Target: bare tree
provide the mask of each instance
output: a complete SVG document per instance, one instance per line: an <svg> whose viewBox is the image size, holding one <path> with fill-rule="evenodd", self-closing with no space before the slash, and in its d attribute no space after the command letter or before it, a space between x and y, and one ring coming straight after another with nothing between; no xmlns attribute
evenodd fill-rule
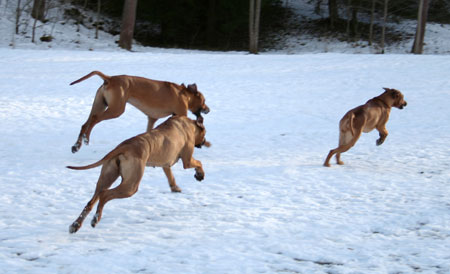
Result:
<svg viewBox="0 0 450 274"><path fill-rule="evenodd" d="M418 19L416 33L414 43L412 49L412 53L417 54L422 54L423 52L423 48L425 31L427 19L428 9L428 0L420 0L418 14Z"/></svg>
<svg viewBox="0 0 450 274"><path fill-rule="evenodd" d="M129 50L131 50L132 45L132 41L134 33L134 29L136 16L137 0L125 0L124 5L122 19L122 23L120 36L119 45L122 48Z"/></svg>
<svg viewBox="0 0 450 274"><path fill-rule="evenodd" d="M261 6L261 0L250 0L249 19L249 52L253 54L257 54L258 52L259 29L260 16Z"/></svg>
<svg viewBox="0 0 450 274"><path fill-rule="evenodd" d="M329 0L328 3L329 18L330 22L330 27L333 29L335 26L335 24L339 17L338 13L337 0Z"/></svg>
<svg viewBox="0 0 450 274"><path fill-rule="evenodd" d="M18 34L19 32L19 26L20 18L22 11L21 4L21 0L18 0L17 5L16 11L15 30L15 34Z"/></svg>
<svg viewBox="0 0 450 274"><path fill-rule="evenodd" d="M387 19L388 9L388 1L390 0L385 0L384 3L384 11L383 20L381 44L382 52L380 53L384 54L385 52L385 32Z"/></svg>
<svg viewBox="0 0 450 274"><path fill-rule="evenodd" d="M101 4L101 0L98 0L97 3L97 19L96 26L95 39L98 39L98 34L100 19Z"/></svg>
<svg viewBox="0 0 450 274"><path fill-rule="evenodd" d="M371 9L370 25L369 30L369 45L372 45L373 37L373 30L374 20L375 6L376 0L372 0Z"/></svg>
<svg viewBox="0 0 450 274"><path fill-rule="evenodd" d="M208 7L207 26L207 41L209 46L213 46L215 39L215 33L216 13L216 0L209 0L208 3Z"/></svg>
<svg viewBox="0 0 450 274"><path fill-rule="evenodd" d="M33 7L31 15L33 18L40 21L44 21L45 19L45 0L34 0Z"/></svg>

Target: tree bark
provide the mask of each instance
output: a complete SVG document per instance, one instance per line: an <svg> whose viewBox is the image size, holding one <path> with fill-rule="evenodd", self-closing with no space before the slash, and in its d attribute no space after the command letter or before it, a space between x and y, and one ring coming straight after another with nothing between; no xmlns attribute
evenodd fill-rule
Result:
<svg viewBox="0 0 450 274"><path fill-rule="evenodd" d="M98 0L97 3L97 19L96 26L95 39L98 39L98 34L100 19L101 4L101 0Z"/></svg>
<svg viewBox="0 0 450 274"><path fill-rule="evenodd" d="M134 29L136 16L137 0L125 0L124 5L122 19L122 23L119 44L119 46L127 50L131 50L132 45L132 41L134 33Z"/></svg>
<svg viewBox="0 0 450 274"><path fill-rule="evenodd" d="M370 23L369 32L369 44L371 47L373 40L373 34L374 16L376 0L372 0L371 11Z"/></svg>
<svg viewBox="0 0 450 274"><path fill-rule="evenodd" d="M253 54L257 54L258 52L259 29L260 16L261 6L261 0L250 0L249 21L249 52Z"/></svg>
<svg viewBox="0 0 450 274"><path fill-rule="evenodd" d="M329 0L328 2L328 6L330 25L331 29L334 29L336 21L337 21L339 17L338 12L337 4L337 0Z"/></svg>
<svg viewBox="0 0 450 274"><path fill-rule="evenodd" d="M216 11L216 0L209 0L208 3L208 9L207 28L207 37L208 45L212 47L215 43L215 30L216 14L215 9Z"/></svg>
<svg viewBox="0 0 450 274"><path fill-rule="evenodd" d="M428 9L428 0L420 0L419 7L418 15L418 19L416 33L414 43L412 49L412 53L417 54L422 54L423 52L423 47L425 31L427 19Z"/></svg>
<svg viewBox="0 0 450 274"><path fill-rule="evenodd" d="M17 5L16 11L15 26L15 34L18 34L19 32L19 24L22 11L21 6L21 0L18 0Z"/></svg>
<svg viewBox="0 0 450 274"><path fill-rule="evenodd" d="M382 52L380 53L384 54L385 52L385 32L387 19L388 9L388 0L385 0L384 5L384 11L382 31L382 37L381 44Z"/></svg>
<svg viewBox="0 0 450 274"><path fill-rule="evenodd" d="M31 16L35 19L40 21L44 21L45 19L45 0L34 0L33 5Z"/></svg>

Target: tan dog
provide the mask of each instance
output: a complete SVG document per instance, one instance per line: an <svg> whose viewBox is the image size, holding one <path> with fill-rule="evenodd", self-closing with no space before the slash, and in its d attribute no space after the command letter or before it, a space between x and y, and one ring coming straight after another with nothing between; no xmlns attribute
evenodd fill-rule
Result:
<svg viewBox="0 0 450 274"><path fill-rule="evenodd" d="M198 91L196 84L186 86L162 81L152 80L140 77L124 75L112 76L107 76L98 71L94 71L71 83L71 85L84 81L92 76L97 75L104 80L103 85L97 91L90 114L87 121L82 127L77 140L72 149L73 154L80 149L83 139L86 145L89 143L90 133L94 126L101 121L119 117L125 110L127 101L148 116L148 122L147 131L152 129L157 119L174 114L187 116L188 109L198 117L201 112L207 114L210 110L205 103L205 99L201 92Z"/></svg>
<svg viewBox="0 0 450 274"><path fill-rule="evenodd" d="M102 165L101 173L97 183L96 189L92 198L87 204L80 215L70 227L70 233L74 233L78 231L86 217L92 209L95 203L99 200L97 211L91 223L93 227L100 221L104 204L113 199L130 197L137 192L139 185L144 173L145 166L162 167L167 177L172 192L182 192L176 183L170 167L180 159L182 160L184 169L195 168L196 173L194 177L199 181L203 180L204 174L201 162L193 158L194 147L209 146L209 143L205 141L205 137L206 131L202 123L201 119L194 121L184 116L173 116L156 128L146 133L138 135L123 142L98 162L85 166L78 167L68 166L68 168L80 170L93 168ZM123 181L115 188L109 189L114 182L120 175Z"/></svg>
<svg viewBox="0 0 450 274"><path fill-rule="evenodd" d="M366 104L359 106L347 112L340 121L339 128L340 128L339 145L336 149L331 149L324 163L324 166L330 167L329 161L334 154L336 154L337 163L341 165L344 164L340 159L340 154L347 151L354 146L362 133L363 132L367 133L376 128L379 132L379 138L376 142L376 145L381 145L384 141L388 134L388 132L385 126L389 118L391 108L396 107L402 110L407 104L402 93L395 89L384 88L385 92L378 96L373 98L366 102Z"/></svg>

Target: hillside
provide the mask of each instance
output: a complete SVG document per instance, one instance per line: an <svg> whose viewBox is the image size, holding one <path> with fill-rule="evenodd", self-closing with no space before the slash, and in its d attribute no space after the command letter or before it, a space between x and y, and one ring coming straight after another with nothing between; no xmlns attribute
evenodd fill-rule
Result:
<svg viewBox="0 0 450 274"><path fill-rule="evenodd" d="M50 9L48 15L51 20L44 24L38 21L36 26L35 43L31 43L33 25L34 21L25 8L19 20L19 34L14 34L16 26L16 8L12 1L1 1L0 8L0 47L5 47L23 49L27 48L38 49L50 49L99 50L118 51L117 44L118 36L103 31L99 31L99 38L95 40L95 27L93 22L97 14L87 10L83 11L83 24L77 24L70 12L74 7L67 4ZM286 29L282 32L273 33L269 32L261 39L261 53L282 53L286 54L335 52L336 53L379 53L380 49L378 45L369 48L367 41L356 41L348 42L335 35L325 35L316 29L317 26L312 26L310 21L320 19L325 15L315 14L313 5L303 1L286 1L282 6L290 10L290 15L286 19ZM386 47L386 54L399 54L409 53L413 42L416 24L415 20L400 20L396 18L390 21L388 25L390 32L399 34L401 40L389 42ZM424 54L450 54L450 44L447 39L450 35L450 25L429 23L426 30ZM103 16L102 21L105 29L118 29L114 22ZM132 51L154 51L149 47L143 47L136 42ZM41 41L40 37L53 37L50 42Z"/></svg>

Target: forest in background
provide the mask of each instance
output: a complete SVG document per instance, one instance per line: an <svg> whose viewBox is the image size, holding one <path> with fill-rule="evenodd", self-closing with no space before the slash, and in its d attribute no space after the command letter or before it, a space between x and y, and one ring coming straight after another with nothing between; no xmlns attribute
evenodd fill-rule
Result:
<svg viewBox="0 0 450 274"><path fill-rule="evenodd" d="M450 0L299 0L315 6L315 19L301 20L289 7L296 0L168 0L164 1L152 0L22 0L0 0L17 6L17 12L31 9L33 18L45 23L53 20L45 14L51 8L60 7L60 12L77 24L100 29L115 35L121 34L120 46L131 50L132 38L144 46L215 50L246 50L254 46L258 51L258 40L261 48L270 48L278 33L301 29L300 31L322 37L332 37L347 41L365 40L371 44L375 36L382 37L382 44L399 41L404 38L401 34L384 27L387 21L400 21L404 19L418 19L417 25L423 25L422 33L415 33L423 36L426 22L450 23ZM126 20L131 21L128 28L128 45L121 42ZM420 8L426 7L422 12L425 17L420 21ZM131 3L134 5L127 11L126 7ZM125 16L131 12L132 16ZM89 15L85 12L90 11Z"/></svg>

